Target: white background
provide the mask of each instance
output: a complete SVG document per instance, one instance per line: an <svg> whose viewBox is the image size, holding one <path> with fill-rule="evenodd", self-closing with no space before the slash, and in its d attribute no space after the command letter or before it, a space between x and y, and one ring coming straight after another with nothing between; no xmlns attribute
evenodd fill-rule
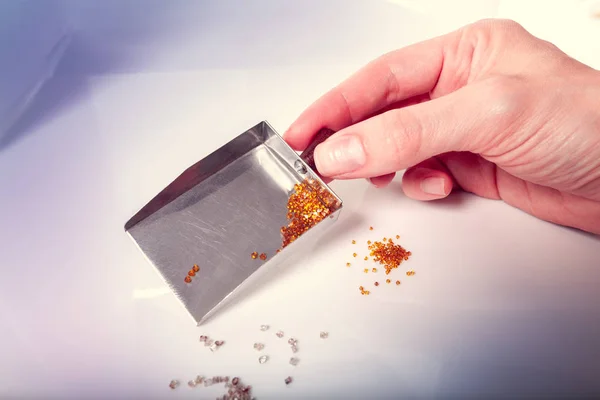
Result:
<svg viewBox="0 0 600 400"><path fill-rule="evenodd" d="M198 329L123 231L123 223L180 172L245 129L266 118L280 133L317 97L380 53L437 35L484 17L511 17L587 64L600 69L600 20L591 18L592 1L324 1L290 2L266 1L176 2L143 1L62 2L74 40L57 71L0 150L0 398L215 398L221 389L188 389L184 381L196 375L237 375L253 386L257 398L419 398L528 394L600 393L600 268L600 241L595 237L546 223L500 203L460 193L442 202L424 204L404 198L397 181L385 191L372 188L363 181L335 182L332 187L346 202L342 217L312 254L278 272L240 303ZM391 276L402 281L401 287L381 285L364 298L357 288L385 278L365 273L351 253L368 240L397 234L414 256L407 263L417 274L407 278L401 269ZM299 339L301 363L295 368L287 363L291 353L286 343L273 336L278 328ZM227 341L216 355L197 342L201 333ZM252 343L263 340L271 360L260 366ZM173 378L182 379L182 387L172 394L166 385ZM290 374L296 380L287 388L282 380ZM319 340L320 330L330 331L330 339ZM267 333L257 329L263 323L273 326Z"/></svg>

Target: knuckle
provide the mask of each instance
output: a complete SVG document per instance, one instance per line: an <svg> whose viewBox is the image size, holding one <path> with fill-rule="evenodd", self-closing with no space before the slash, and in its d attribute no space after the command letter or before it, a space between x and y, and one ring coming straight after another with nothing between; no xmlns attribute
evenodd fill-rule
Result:
<svg viewBox="0 0 600 400"><path fill-rule="evenodd" d="M501 35L510 34L516 32L524 32L525 30L522 25L515 21L510 19L483 19L478 21L477 21L468 26L474 33L494 35Z"/></svg>
<svg viewBox="0 0 600 400"><path fill-rule="evenodd" d="M503 45L508 42L512 42L516 38L523 37L527 32L520 24L515 21L508 19L482 19L466 26L461 29L461 35L462 40L474 43L478 43L483 48L489 48L490 46Z"/></svg>
<svg viewBox="0 0 600 400"><path fill-rule="evenodd" d="M384 137L385 141L384 145L396 156L404 154L413 154L418 153L420 149L423 127L420 121L411 113L403 109L387 112L387 118L384 118Z"/></svg>
<svg viewBox="0 0 600 400"><path fill-rule="evenodd" d="M496 76L488 79L484 82L485 87L483 91L486 95L488 101L484 109L486 110L486 117L489 123L496 127L498 132L508 132L516 129L515 124L522 122L523 116L527 111L530 103L529 99L530 95L527 90L528 84L524 78L517 76Z"/></svg>

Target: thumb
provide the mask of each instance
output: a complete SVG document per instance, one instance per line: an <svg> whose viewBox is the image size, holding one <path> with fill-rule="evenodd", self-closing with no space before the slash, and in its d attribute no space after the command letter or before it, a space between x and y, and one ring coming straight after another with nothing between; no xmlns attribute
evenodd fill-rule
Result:
<svg viewBox="0 0 600 400"><path fill-rule="evenodd" d="M500 102L494 99L487 88L479 84L464 87L448 95L423 103L388 111L341 130L316 148L314 154L317 170L324 176L336 179L366 178L384 175L408 168L434 156L451 151L467 151L478 153L489 147L492 140L496 143L503 141L498 134L508 130L504 128L517 118L518 108L506 95Z"/></svg>

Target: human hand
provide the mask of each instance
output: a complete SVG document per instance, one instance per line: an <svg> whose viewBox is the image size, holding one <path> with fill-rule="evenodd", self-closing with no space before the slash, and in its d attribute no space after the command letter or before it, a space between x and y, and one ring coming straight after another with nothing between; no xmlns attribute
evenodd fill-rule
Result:
<svg viewBox="0 0 600 400"><path fill-rule="evenodd" d="M391 52L373 61L319 99L301 114L283 136L294 149L303 150L320 127L328 127L338 132L314 150L316 168L322 176L334 179L368 178L376 187L386 186L394 177L395 172L406 169L402 183L405 195L418 200L433 200L446 197L456 187L486 198L502 200L544 220L600 234L600 72L569 57L553 45L533 36L515 22L503 20L483 20L446 35Z"/></svg>

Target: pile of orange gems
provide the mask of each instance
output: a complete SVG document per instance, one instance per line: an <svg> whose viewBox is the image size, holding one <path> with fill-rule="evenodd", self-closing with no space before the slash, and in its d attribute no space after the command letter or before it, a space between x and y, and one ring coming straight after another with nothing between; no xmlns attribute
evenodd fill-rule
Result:
<svg viewBox="0 0 600 400"><path fill-rule="evenodd" d="M369 245L370 254L373 258L373 260L384 266L386 274L389 275L392 270L398 268L402 262L408 260L412 253L401 246L394 243L392 239L385 239L381 242L377 241Z"/></svg>
<svg viewBox="0 0 600 400"><path fill-rule="evenodd" d="M385 237L380 241L367 241L367 247L369 251L369 256L365 256L363 260L367 261L371 259L385 268L385 274L389 275L393 270L398 268L403 262L408 260L412 254L399 244L394 243L394 239ZM376 274L379 271L374 267L370 269L366 268L363 269L364 273L368 273L371 271ZM360 286L361 295L369 294L369 291L366 291L363 286ZM406 276L413 276L415 273L414 269L406 272ZM384 280L387 284L391 284L392 280L388 278ZM395 280L396 286L401 284L400 280ZM375 281L373 286L380 286L379 282ZM356 258L358 254L353 252L352 256ZM400 239L400 235L395 235L396 239ZM352 244L356 244L356 240L352 240ZM368 230L375 230L372 226ZM350 262L345 265L350 266Z"/></svg>
<svg viewBox="0 0 600 400"><path fill-rule="evenodd" d="M189 270L187 275L184 279L185 283L191 283L192 281L192 279L200 269L198 265L194 264L192 268L192 269Z"/></svg>
<svg viewBox="0 0 600 400"><path fill-rule="evenodd" d="M294 190L290 195L287 204L287 218L289 221L288 225L281 228L283 239L282 248L284 248L297 239L304 233L317 224L329 216L339 205L337 199L321 185L316 180L306 180L301 183L294 185Z"/></svg>
<svg viewBox="0 0 600 400"><path fill-rule="evenodd" d="M371 291L365 290L363 286L360 286L359 289L362 295L369 295Z"/></svg>

